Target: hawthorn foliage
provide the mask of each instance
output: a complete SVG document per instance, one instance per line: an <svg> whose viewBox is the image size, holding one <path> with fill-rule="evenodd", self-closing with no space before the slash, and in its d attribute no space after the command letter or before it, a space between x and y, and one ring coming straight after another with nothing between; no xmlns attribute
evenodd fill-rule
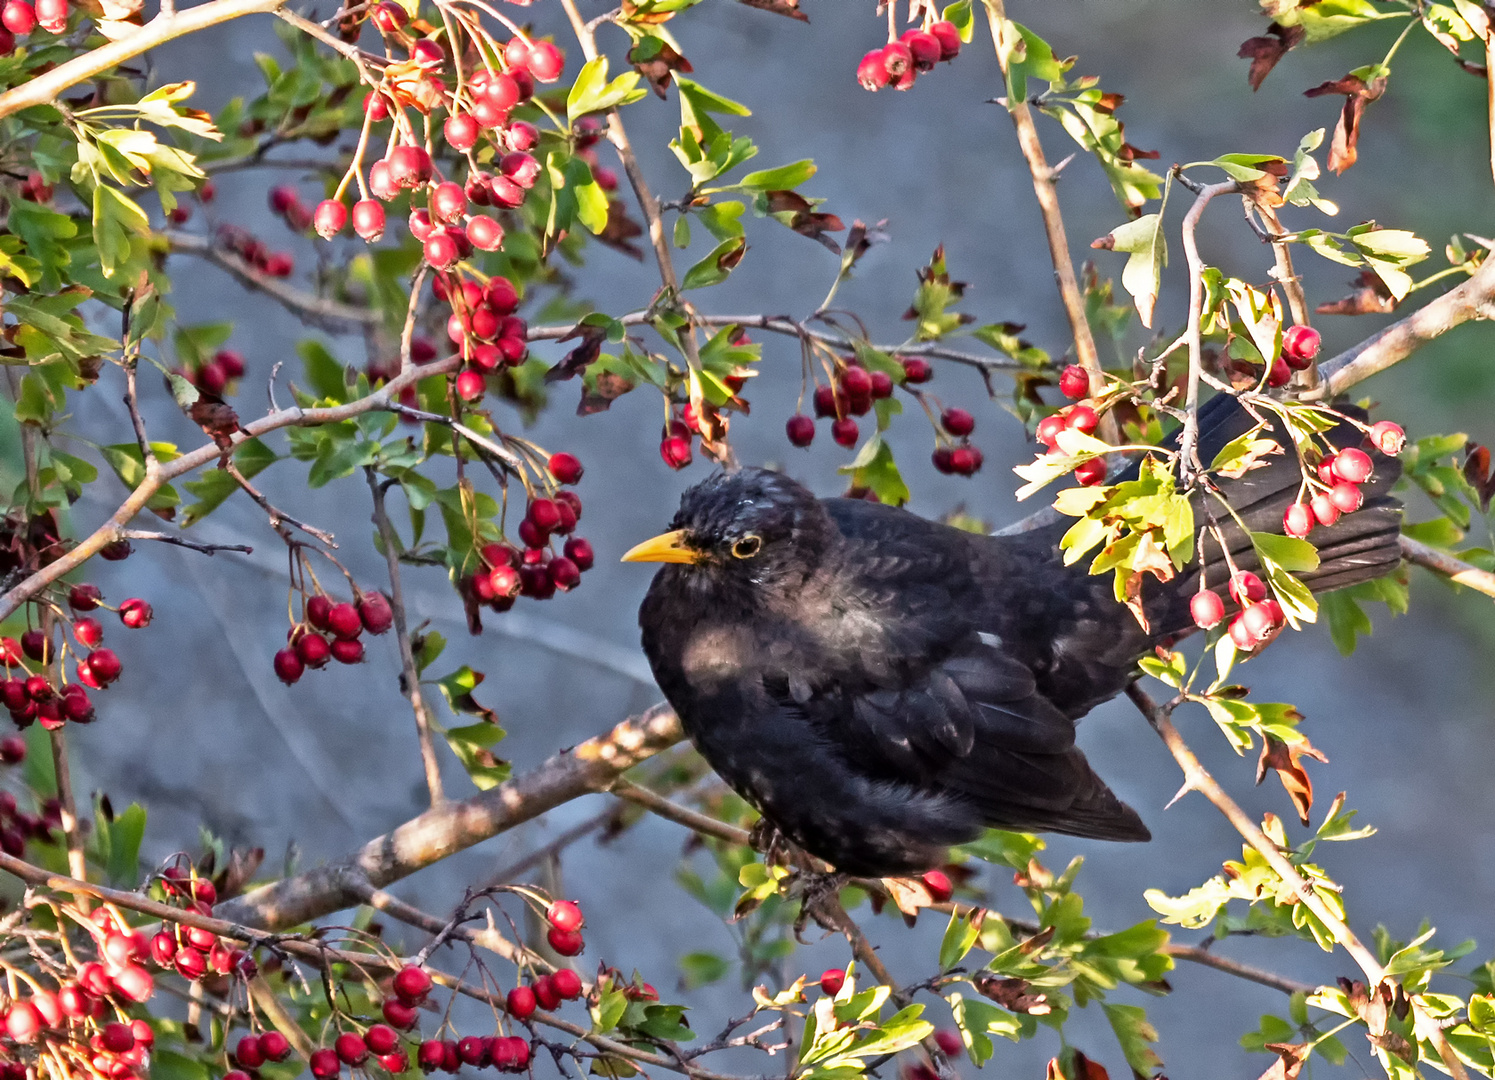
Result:
<svg viewBox="0 0 1495 1080"><path fill-rule="evenodd" d="M1462 233L1441 250L1394 222L1342 225L1324 173L1350 169L1407 34L1428 34L1450 53L1447 79L1491 78L1491 11L1471 0L1262 0L1267 27L1240 47L1254 90L1289 52L1390 21L1402 32L1387 54L1307 92L1345 100L1331 131L1311 125L1287 154L1222 145L1216 158L1165 168L1126 140L1116 94L993 1L888 0L886 43L838 61L869 92L914 92L948 62L985 65L1030 167L1074 341L1045 351L1011 322L979 323L940 250L919 271L904 343L875 343L833 299L882 229L842 219L815 194L813 160L767 163L732 126L750 107L712 90L671 31L679 19L709 20L724 0L632 0L586 21L572 0L538 0L563 10L570 35L536 36L524 2L391 0L346 6L318 22L279 0L213 0L181 11L130 0L6 0L0 12L0 117L4 141L0 351L23 457L1 526L3 702L18 730L0 740L0 867L13 879L0 932L3 1077L266 1077L540 1068L621 1078L652 1070L717 1080L723 1052L763 1054L756 1071L837 1080L895 1068L917 1078L1000 1062L1002 1042L1062 1029L1075 1009L1101 1008L1133 1073L1157 1075L1164 1059L1144 1006L1180 960L1245 971L1175 939L1173 928L1300 939L1349 957L1360 974L1316 987L1252 971L1287 996L1242 1042L1275 1057L1265 1074L1286 1078L1366 1043L1388 1076L1495 1074L1495 968L1472 945L1353 935L1347 897L1319 861L1321 847L1368 836L1342 795L1317 805L1305 762L1319 758L1292 704L1257 701L1233 678L1263 647L1322 617L1345 652L1371 627L1367 604L1406 609L1407 571L1316 600L1298 578L1317 567L1312 531L1358 509L1372 457L1323 439L1336 424L1354 423L1436 510L1404 530L1407 559L1495 596L1495 554L1477 544L1495 492L1488 450L1454 434L1407 441L1395 419L1341 411L1347 390L1459 323L1495 313L1488 239ZM551 760L517 784L493 749L504 729L475 695L482 673L443 667L441 636L409 627L399 582L413 567L444 569L473 634L516 604L559 600L582 584L597 555L582 534L584 462L524 436L526 420L576 394L579 426L627 392L661 397L660 457L638 472L734 461L730 429L748 412L767 337L799 347L800 409L783 420L787 444L842 455L849 493L900 505L930 469L970 477L985 466L974 414L937 397L941 368L972 367L1037 449L1013 471L1073 524L1062 545L1138 613L1148 587L1184 572L1207 541L1228 550L1229 507L1196 518L1194 494L1284 451L1298 457L1303 485L1280 533L1249 534L1259 570L1203 583L1193 606L1204 647L1149 656L1141 668L1171 693L1162 706L1135 695L1187 776L1243 833L1242 855L1184 895L1146 893L1157 919L1103 933L1085 916L1077 861L1058 873L1042 864L1040 838L993 832L921 879L817 885L813 867L752 843L753 810L709 780L662 709ZM77 804L65 753L73 725L109 722L108 685L134 675L104 640L151 624L148 600L105 598L88 580L91 559L145 559L153 542L204 548L191 529L230 498L253 499L288 556L288 640L265 675L290 683L363 658L365 635L395 634L433 810L372 855L277 882L253 854L222 847L143 866L146 807ZM682 863L679 879L700 903L737 925L740 955L680 957L685 986L743 977L743 1016L714 1036L692 1029L673 972L623 972L589 955L581 909L522 881L475 886L449 921L392 901L378 889L449 851L425 834L467 814L466 845L570 797L605 789L699 832L707 856ZM205 259L316 329L271 377L271 409L252 414L233 328L173 305L172 274ZM260 56L263 92L201 110L212 89L143 75L130 58L202 26L257 11L280 16L281 56ZM713 316L710 291L743 263L755 230L790 229L838 256L825 301L797 316ZM242 226L199 227L216 172L258 164L284 145L317 155L321 192L277 184L269 205L292 229L327 241L313 273ZM390 578L355 581L320 528L270 503L253 481L271 467L324 485L367 485ZM1231 746L1280 779L1298 823L1248 820L1197 763L1168 718L1188 702L1204 706ZM1040 135L1095 160L1118 205L1096 265L1075 273ZM656 265L628 311L596 310L565 272L601 244ZM856 920L948 919L920 981L894 983ZM1265 258L1242 268L1204 265L1193 230L1217 198L1243 206ZM1198 459L1193 421L1202 385L1237 395L1262 423L1210 460ZM1427 303L1416 315L1334 359L1321 357L1312 315L1387 313ZM1293 261L1323 258L1359 273L1351 295L1310 309ZM663 147L628 140L629 108L651 93L679 105L678 134ZM810 920L847 937L853 960L817 975L796 961L798 934ZM68 508L112 472L132 493L100 528L81 530ZM150 438L141 402L169 398L203 433L186 448ZM1156 319L1164 265L1183 253L1191 294L1185 326ZM995 911L970 881L983 862L1010 872L1032 911ZM80 430L75 402L88 393L125 394L130 427ZM684 196L659 200L636 167L641 154L672 155ZM405 957L369 922L372 909L437 936ZM930 463L895 460L890 427L929 424ZM1049 1076L1093 1080L1107 1070L1067 1040ZM454 753L479 793L453 804L440 786L439 756ZM367 363L339 363L325 338L361 333ZM767 17L808 21L797 0L743 0ZM463 996L489 1005L493 1021L474 1028L452 1005ZM688 267L675 260L701 234L713 245ZM1136 478L1110 483L1121 457L1143 461ZM1103 364L1095 338L1128 344Z"/></svg>

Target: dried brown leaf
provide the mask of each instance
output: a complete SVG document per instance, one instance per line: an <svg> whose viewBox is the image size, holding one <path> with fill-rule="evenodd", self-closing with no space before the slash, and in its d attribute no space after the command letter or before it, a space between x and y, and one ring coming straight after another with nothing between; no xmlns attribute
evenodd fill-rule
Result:
<svg viewBox="0 0 1495 1080"><path fill-rule="evenodd" d="M1291 745L1268 734L1265 739L1257 767L1256 783L1260 785L1269 770L1275 771L1297 810L1301 822L1307 826L1313 801L1312 783L1301 762L1301 758L1308 757L1327 764L1327 757L1306 739Z"/></svg>

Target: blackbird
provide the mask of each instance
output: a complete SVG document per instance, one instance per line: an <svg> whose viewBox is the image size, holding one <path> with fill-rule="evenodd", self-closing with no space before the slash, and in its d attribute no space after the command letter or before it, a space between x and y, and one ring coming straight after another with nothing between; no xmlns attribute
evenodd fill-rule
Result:
<svg viewBox="0 0 1495 1080"><path fill-rule="evenodd" d="M1075 724L1091 707L1120 693L1135 676L1137 661L1151 649L1193 629L1187 603L1197 588L1198 567L1143 589L1148 631L1114 598L1111 574L1091 576L1084 562L1065 567L1057 544L1069 521L1015 535L976 535L889 506L844 498L822 499L780 472L748 468L713 476L684 493L670 532L632 548L624 561L663 561L639 611L642 641L657 682L706 761L786 837L844 873L874 877L914 874L945 863L949 846L973 840L986 826L1130 842L1151 838L1138 813L1117 798L1075 745ZM1317 593L1389 573L1399 562L1400 503L1386 493L1400 471L1395 460L1369 450L1376 466L1362 509L1313 534L1321 565L1302 579ZM1220 479L1219 491L1250 530L1281 532L1284 509L1297 497L1302 476L1285 433L1274 434L1289 450L1238 479ZM1201 409L1200 457L1204 462L1256 422L1224 394ZM1217 543L1205 541L1206 583L1222 590L1228 573ZM1232 523L1226 536L1238 568L1257 566L1249 540ZM1361 432L1345 423L1328 435L1338 445L1360 445Z"/></svg>

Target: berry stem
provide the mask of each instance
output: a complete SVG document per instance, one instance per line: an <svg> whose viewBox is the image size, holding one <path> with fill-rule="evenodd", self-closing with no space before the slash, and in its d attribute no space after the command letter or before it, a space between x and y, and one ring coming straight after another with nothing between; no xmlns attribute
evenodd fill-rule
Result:
<svg viewBox="0 0 1495 1080"><path fill-rule="evenodd" d="M441 808L446 802L432 732L432 719L423 695L410 640L399 565L399 554L403 547L387 514L385 497L387 489L372 467L366 467L365 472L373 500L373 519L382 541L387 563L391 587L390 599L401 662L403 688L413 710L422 762L432 808Z"/></svg>

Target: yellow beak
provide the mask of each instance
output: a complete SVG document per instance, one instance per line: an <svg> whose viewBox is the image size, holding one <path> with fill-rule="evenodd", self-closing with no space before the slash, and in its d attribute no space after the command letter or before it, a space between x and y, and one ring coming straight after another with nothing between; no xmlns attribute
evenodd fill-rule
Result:
<svg viewBox="0 0 1495 1080"><path fill-rule="evenodd" d="M676 530L655 537L636 545L624 554L621 561L628 562L655 562L696 563L702 561L704 555L686 546L684 530Z"/></svg>

